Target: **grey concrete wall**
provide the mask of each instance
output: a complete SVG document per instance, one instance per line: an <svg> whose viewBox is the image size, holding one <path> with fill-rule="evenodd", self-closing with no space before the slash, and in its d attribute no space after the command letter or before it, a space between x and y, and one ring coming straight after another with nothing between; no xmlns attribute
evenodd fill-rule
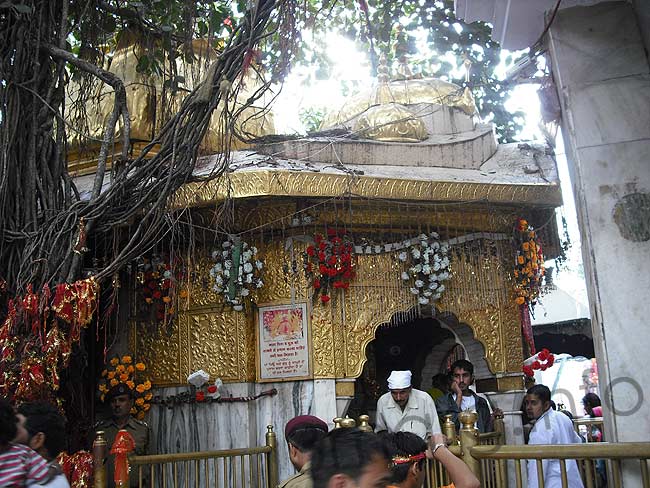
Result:
<svg viewBox="0 0 650 488"><path fill-rule="evenodd" d="M650 295L650 156L650 71L637 16L631 3L624 2L607 2L588 7L577 7L561 10L549 32L549 47L554 75L563 109L563 134L570 164L583 247L583 254L592 315L592 327L603 397L607 437L611 442L647 441L650 437L650 421L645 414L650 410L650 382L639 359L647 357L650 346L647 300Z"/></svg>

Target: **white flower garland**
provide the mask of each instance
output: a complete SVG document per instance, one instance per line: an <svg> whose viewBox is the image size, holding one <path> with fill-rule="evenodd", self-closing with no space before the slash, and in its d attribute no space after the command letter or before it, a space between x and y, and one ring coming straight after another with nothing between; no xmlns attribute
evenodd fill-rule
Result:
<svg viewBox="0 0 650 488"><path fill-rule="evenodd" d="M222 242L222 250L215 250L212 254L215 263L209 272L214 281L213 290L222 295L225 302L233 306L234 310L239 311L243 310L243 298L249 296L251 292L262 287L263 282L260 276L264 266L262 261L257 258L258 249L254 246L249 246L246 242L242 242L239 266L237 270L233 269L233 249L235 245L231 239ZM235 297L231 299L229 293L229 284L231 277L235 272Z"/></svg>
<svg viewBox="0 0 650 488"><path fill-rule="evenodd" d="M401 262L409 264L407 270L401 273L401 277L405 284L410 284L410 292L418 297L418 302L422 305L433 304L440 299L446 287L442 282L450 278L449 270L448 245L439 243L439 235L433 232L428 235L420 234L415 243L411 243L409 247L398 254L398 258Z"/></svg>

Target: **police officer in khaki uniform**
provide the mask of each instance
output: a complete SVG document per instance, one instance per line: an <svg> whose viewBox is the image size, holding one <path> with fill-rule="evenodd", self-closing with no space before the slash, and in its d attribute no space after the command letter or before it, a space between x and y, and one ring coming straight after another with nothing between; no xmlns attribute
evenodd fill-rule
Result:
<svg viewBox="0 0 650 488"><path fill-rule="evenodd" d="M123 429L129 432L135 441L135 455L142 455L149 454L150 430L149 426L144 422L136 419L131 416L131 410L134 404L133 391L126 385L121 383L111 388L106 395L106 401L110 403L112 413L112 417L106 420L100 421L95 425L95 431L104 431L107 444L107 453L108 457L106 465L107 469L107 483L109 488L114 487L114 456L109 453L118 431ZM137 472L131 472L130 485L136 488L139 484Z"/></svg>
<svg viewBox="0 0 650 488"><path fill-rule="evenodd" d="M288 446L290 461L298 472L297 474L289 478L279 485L279 488L313 488L310 467L311 454L313 449L317 442L327 435L328 429L327 424L319 418L309 415L303 415L292 419L285 425L285 437Z"/></svg>

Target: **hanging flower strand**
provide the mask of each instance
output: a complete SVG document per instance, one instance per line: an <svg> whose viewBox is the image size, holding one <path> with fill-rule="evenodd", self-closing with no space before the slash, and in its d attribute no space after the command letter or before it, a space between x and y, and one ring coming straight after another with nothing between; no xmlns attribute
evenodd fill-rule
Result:
<svg viewBox="0 0 650 488"><path fill-rule="evenodd" d="M223 297L224 302L232 306L234 310L239 311L243 310L244 299L250 299L253 291L262 288L264 283L261 277L264 266L263 261L258 258L258 249L245 242L238 241L234 238L230 238L222 243L220 250L213 251L212 257L215 262L209 273L214 282L212 289Z"/></svg>
<svg viewBox="0 0 650 488"><path fill-rule="evenodd" d="M344 290L349 288L351 280L355 278L355 271L354 246L346 231L342 229L329 228L326 237L320 234L315 234L314 239L315 244L307 247L305 254L305 271L316 293L315 296L320 295L321 302L325 304L331 300L332 293L336 290Z"/></svg>
<svg viewBox="0 0 650 488"><path fill-rule="evenodd" d="M545 271L544 264L544 259L541 246L537 241L535 232L525 219L519 218L516 223L514 236L515 246L515 259L516 259L514 271L516 296L515 300L518 305L523 305L534 306L537 298L539 297L543 278Z"/></svg>
<svg viewBox="0 0 650 488"><path fill-rule="evenodd" d="M151 406L151 400L153 396L151 392L152 384L149 379L143 377L146 366L143 362L135 362L130 355L114 356L102 372L98 388L101 401L104 401L110 389L120 384L124 384L132 393L134 400L134 404L131 413L141 420L145 417Z"/></svg>
<svg viewBox="0 0 650 488"><path fill-rule="evenodd" d="M433 304L440 299L445 289L443 282L449 279L450 275L449 271L448 244L439 244L439 234L432 232L428 235L420 234L417 241L398 254L399 261L407 264L408 268L401 273L401 278L410 288L410 292L417 296L419 305Z"/></svg>

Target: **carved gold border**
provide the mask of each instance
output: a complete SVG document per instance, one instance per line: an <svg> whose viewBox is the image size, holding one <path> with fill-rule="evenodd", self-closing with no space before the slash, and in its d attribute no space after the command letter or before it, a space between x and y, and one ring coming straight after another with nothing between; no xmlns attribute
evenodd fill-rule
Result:
<svg viewBox="0 0 650 488"><path fill-rule="evenodd" d="M231 198L243 198L267 196L304 197L328 197L351 194L366 198L381 198L399 200L424 201L485 201L499 203L529 204L558 206L562 204L561 190L558 184L537 185L498 184L467 182L433 181L329 174L309 172L293 172L282 170L252 170L227 174L222 177L208 181L187 183L177 191L172 200L171 207L180 208L209 205Z"/></svg>

